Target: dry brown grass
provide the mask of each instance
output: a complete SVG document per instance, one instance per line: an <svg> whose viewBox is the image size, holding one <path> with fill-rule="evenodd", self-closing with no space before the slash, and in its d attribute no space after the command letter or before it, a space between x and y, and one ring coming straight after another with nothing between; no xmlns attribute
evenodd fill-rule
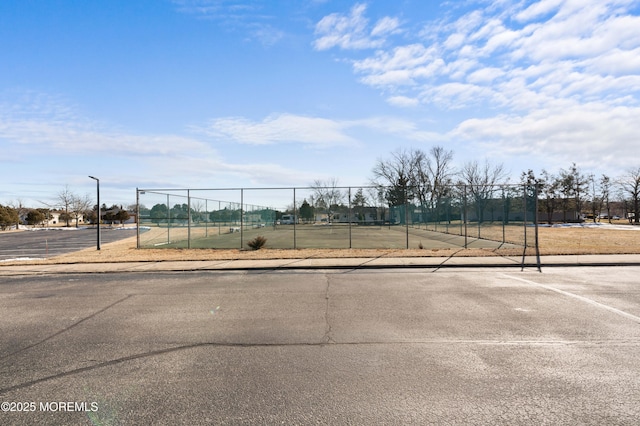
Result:
<svg viewBox="0 0 640 426"><path fill-rule="evenodd" d="M591 228L547 228L541 227L539 230L539 237L541 254L552 255L587 254L640 254L640 228L634 228L630 230L626 230Z"/></svg>
<svg viewBox="0 0 640 426"><path fill-rule="evenodd" d="M103 244L100 251L90 248L44 260L37 260L17 262L9 262L5 264L39 264L131 262L183 261L196 260L236 260L269 259L331 258L395 257L418 257L431 256L436 257L463 256L487 256L496 254L489 250L477 249L462 250L462 249L441 250L397 249L274 249L264 248L258 251L252 250L224 249L137 249L135 237L112 243ZM517 251L511 254L521 254L521 250Z"/></svg>
<svg viewBox="0 0 640 426"><path fill-rule="evenodd" d="M273 249L265 248L259 251L230 249L136 249L136 236L119 241L103 245L102 250L98 251L92 248L43 260L6 262L2 265L23 264L135 262L142 261L156 262L161 261L210 260L330 258L392 257L432 257L513 256L522 255L522 249L437 249L432 250L408 249ZM548 228L540 227L539 231L540 255L602 254L640 254L640 228L629 230L582 228ZM526 250L528 255L536 254L531 248ZM533 229L528 238L533 239Z"/></svg>

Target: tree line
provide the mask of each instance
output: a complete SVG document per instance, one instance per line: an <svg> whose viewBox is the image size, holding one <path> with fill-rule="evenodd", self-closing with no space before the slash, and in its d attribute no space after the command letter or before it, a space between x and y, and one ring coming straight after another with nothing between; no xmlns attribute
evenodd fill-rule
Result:
<svg viewBox="0 0 640 426"><path fill-rule="evenodd" d="M374 189L366 197L360 189L349 203L352 207L386 204L390 207L408 205L414 205L432 212L440 211L455 198L467 197L476 210L476 216L481 222L488 204L497 197L511 196L524 188L531 198L538 196L538 212L547 222L560 221L577 221L588 216L595 221L601 217L611 220L613 207L624 212L635 223L639 223L640 185L640 167L632 168L615 177L583 172L574 162L567 168L554 173L544 170L537 174L531 169L522 172L518 182L509 182L508 172L502 163L494 163L486 159L482 161L468 161L458 168L454 163L454 152L439 146L435 146L427 150L398 148L385 158L378 159L371 171L370 184ZM310 208L323 210L331 214L346 199L345 194L340 191L337 178L333 178L326 181L316 180L311 186L315 192L305 206L305 213Z"/></svg>
<svg viewBox="0 0 640 426"><path fill-rule="evenodd" d="M51 211L60 211L59 219L65 222L65 227L70 227L73 222L78 226L81 218L86 222L93 224L97 223L98 207L89 195L82 196L75 193L67 185L57 194L54 203L43 203L48 206L44 208L30 208L23 206L22 201L4 206L0 204L0 230L6 230L24 224L34 226L48 224L51 219ZM127 210L115 204L108 208L105 203L101 205L101 223L123 223L131 217Z"/></svg>

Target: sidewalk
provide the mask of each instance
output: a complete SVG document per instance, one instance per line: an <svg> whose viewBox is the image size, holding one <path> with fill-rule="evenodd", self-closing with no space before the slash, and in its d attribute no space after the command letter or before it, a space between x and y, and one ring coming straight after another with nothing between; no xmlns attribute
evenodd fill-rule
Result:
<svg viewBox="0 0 640 426"><path fill-rule="evenodd" d="M76 263L37 265L18 265L4 266L0 264L0 276L83 273L144 272L179 271L217 271L331 269L422 268L438 269L443 268L486 268L501 267L522 268L522 256L512 256L510 257L449 257L357 258L293 259L251 260L167 261L97 263ZM583 255L545 256L541 257L541 268L563 266L640 266L640 255ZM535 257L529 256L525 258L525 268L537 268Z"/></svg>

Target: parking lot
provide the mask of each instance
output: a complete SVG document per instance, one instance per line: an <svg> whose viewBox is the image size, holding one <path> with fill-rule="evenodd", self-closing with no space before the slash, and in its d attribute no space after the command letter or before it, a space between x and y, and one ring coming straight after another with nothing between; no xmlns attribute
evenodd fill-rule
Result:
<svg viewBox="0 0 640 426"><path fill-rule="evenodd" d="M97 228L59 228L57 229L39 229L17 232L6 232L0 233L0 261L12 259L42 259L83 249L97 246ZM103 227L101 231L101 243L107 243L134 236L136 232L135 228L111 228Z"/></svg>
<svg viewBox="0 0 640 426"><path fill-rule="evenodd" d="M138 272L0 277L0 400L17 410L19 402L34 403L21 411L0 412L0 424L560 424L637 424L640 412L640 266L619 267L554 267L542 273L509 269L416 269L354 270Z"/></svg>

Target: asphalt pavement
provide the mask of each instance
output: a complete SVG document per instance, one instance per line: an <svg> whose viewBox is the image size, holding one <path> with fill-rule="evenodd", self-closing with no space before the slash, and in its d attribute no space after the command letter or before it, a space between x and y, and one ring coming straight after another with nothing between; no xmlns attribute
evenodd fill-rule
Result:
<svg viewBox="0 0 640 426"><path fill-rule="evenodd" d="M0 232L0 261L11 259L43 259L84 249L97 246L97 229L84 227L78 228L73 227L67 228L48 228L42 229L36 228L20 232ZM136 228L117 228L101 227L100 241L105 244L135 235Z"/></svg>
<svg viewBox="0 0 640 426"><path fill-rule="evenodd" d="M509 257L283 259L261 260L91 263L0 266L0 403L0 424L62 424L67 425L156 424L637 424L640 414L640 255L594 256L543 256L541 274L533 258Z"/></svg>
<svg viewBox="0 0 640 426"><path fill-rule="evenodd" d="M9 425L204 424L552 424L635 425L640 417L640 266L572 267L557 266L539 271L509 268L273 269L83 273L0 276L0 403L0 423Z"/></svg>

